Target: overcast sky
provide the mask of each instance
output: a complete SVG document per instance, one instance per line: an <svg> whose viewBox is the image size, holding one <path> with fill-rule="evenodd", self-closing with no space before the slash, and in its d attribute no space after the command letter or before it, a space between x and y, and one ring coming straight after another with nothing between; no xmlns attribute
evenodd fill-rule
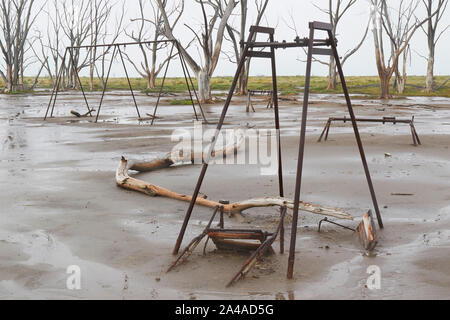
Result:
<svg viewBox="0 0 450 320"><path fill-rule="evenodd" d="M275 38L279 41L285 40L292 41L297 34L287 26L292 24L291 16L294 20L300 37L308 37L308 21L327 21L327 16L313 5L324 8L328 7L328 0L270 0L266 13L264 24L276 28ZM350 9L339 25L338 35L340 55L344 55L347 50L351 50L360 40L364 32L369 18L370 0L358 0L356 5ZM344 70L347 75L377 75L375 63L373 37L370 32L362 48L344 65ZM302 49L296 49L277 50L277 66L279 75L303 75L305 71L305 63L297 60L305 60L305 55ZM201 22L201 15L200 6L192 0L186 0L185 15L174 31L175 35L184 45L192 39L192 34L183 23L188 23L194 30L200 30ZM412 41L412 59L407 68L408 75L424 75L426 71L426 60L419 55L427 56L426 37L420 29ZM450 32L446 32L442 37L437 47L435 75L450 75L450 70L449 56L450 52ZM216 76L233 76L236 67L228 61L223 54L215 73ZM270 71L270 63L266 60L255 59L251 69L251 75L268 75ZM138 16L138 0L126 0L126 25L130 25L130 18ZM313 75L327 75L327 68L316 62L313 67ZM113 67L112 76L123 77L123 73L118 64ZM175 65L170 69L169 76L181 76L179 67ZM442 27L450 22L450 7L442 20ZM255 11L253 4L250 10L249 26L254 21ZM418 17L424 17L423 4L417 12ZM237 7L236 14L232 19L239 23L239 8ZM43 14L37 25L45 25L45 17ZM193 47L190 52L198 58L197 49ZM231 51L230 44L225 42L224 50ZM122 34L120 41L128 41L131 40ZM395 7L399 1L395 0L390 0L391 5Z"/></svg>

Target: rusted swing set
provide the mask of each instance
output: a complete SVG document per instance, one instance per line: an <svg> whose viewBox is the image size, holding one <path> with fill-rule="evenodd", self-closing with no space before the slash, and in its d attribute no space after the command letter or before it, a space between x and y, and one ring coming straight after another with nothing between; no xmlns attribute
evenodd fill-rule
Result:
<svg viewBox="0 0 450 320"><path fill-rule="evenodd" d="M104 81L100 100L95 119L95 123L98 122L105 95L110 77L111 71L115 58L119 56L125 73L128 85L134 104L137 114L139 120L143 120L138 105L133 87L129 75L123 52L121 48L125 48L129 46L138 46L143 50L144 46L155 44L167 44L171 45L171 49L165 70L155 107L152 114L148 115L151 121L152 126L157 118L157 111L160 104L166 82L167 75L174 51L176 49L180 62L189 96L193 109L196 120L199 121L199 115L196 109L196 104L198 105L202 119L206 123L208 122L205 115L203 108L200 102L187 64L181 52L179 42L171 40L160 40L158 41L150 41L123 43L104 44L67 47L55 83L45 114L44 121L49 117L53 118L57 98L60 91L63 74L67 59L76 81L80 87L87 110L87 114L83 115L93 117L94 109L90 107L85 90L81 81L76 63L74 57L74 50L101 48L108 48L108 52L113 47L113 52L105 81ZM72 112L76 117L81 115L77 112Z"/></svg>
<svg viewBox="0 0 450 320"><path fill-rule="evenodd" d="M337 40L333 37L331 24L318 22L311 22L309 26L310 32L309 38L297 38L292 42L275 42L274 37L275 29L257 26L251 26L248 41L242 44L244 49L218 124L208 157L212 156L217 141L225 120L242 69L248 58L266 58L271 60L273 89L273 98L275 122L275 127L277 131L279 194L281 198L285 197L283 174L278 95L275 53L276 49L307 47L308 51L300 139L294 203L288 267L287 275L288 279L293 279L294 275L295 254L301 193L302 189L303 167L305 149L307 120L313 55L323 55L334 56L341 81L350 117L368 184L379 227L384 227L375 191L352 104L337 49ZM276 238L280 237L280 251L284 254L284 220L287 210L287 206L281 206L280 215L280 223L274 233L265 233L259 230L225 229L223 218L223 208L218 206L204 232L193 240L181 253L169 269L168 272L188 257L204 238L212 239L219 248L227 245L229 240L257 240L261 243L254 248L256 250L239 271L229 284L231 285L249 272L256 262L266 251L270 249ZM204 163L174 249L173 254L178 255L190 220L209 166L208 158ZM269 42L256 42L256 34L266 34L269 38ZM325 31L329 36L325 39L315 39L316 31ZM219 228L210 228L219 211L220 213ZM373 220L369 228L375 228ZM365 216L372 218L371 211ZM270 51L258 51L264 49L270 49Z"/></svg>

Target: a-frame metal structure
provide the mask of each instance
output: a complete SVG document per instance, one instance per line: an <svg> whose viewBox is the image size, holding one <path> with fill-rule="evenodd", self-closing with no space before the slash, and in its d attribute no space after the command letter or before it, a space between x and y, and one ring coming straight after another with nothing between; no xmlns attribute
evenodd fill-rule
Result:
<svg viewBox="0 0 450 320"><path fill-rule="evenodd" d="M337 42L332 33L332 26L326 23L318 22L309 23L310 33L309 38L301 39L297 37L294 42L274 42L274 29L256 26L251 27L248 41L244 43L244 49L217 128L216 134L212 142L210 151L201 171L192 199L186 214L185 219L174 249L174 255L178 254L204 179L208 169L210 159L223 125L243 66L248 58L271 58L274 101L275 125L277 132L279 166L278 171L280 196L284 198L284 190L280 130L279 111L275 54L275 50L281 48L307 47L308 51L305 88L304 95L297 174L295 192L293 218L290 247L289 262L287 277L292 280L294 272L295 253L301 190L302 183L308 109L312 62L313 55L325 55L334 56L345 96L366 177L380 228L383 228L383 224L363 145L356 120L337 49ZM269 35L269 42L256 42L256 37L258 33ZM316 30L328 32L328 39L315 39ZM268 47L271 51L257 51Z"/></svg>
<svg viewBox="0 0 450 320"><path fill-rule="evenodd" d="M196 104L198 104L203 122L208 123L202 106L199 99L186 61L181 53L180 45L178 41L172 40L161 40L157 41L151 41L120 43L104 44L80 46L67 47L57 77L45 114L44 121L49 117L53 117L56 102L62 81L64 68L66 64L66 59L69 58L68 64L71 68L77 82L80 87L88 112L86 115L91 115L95 110L90 107L89 103L78 72L78 66L75 65L74 50L100 48L113 48L112 56L103 88L94 123L98 122L108 84L113 63L116 57L119 56L126 76L129 88L139 120L142 119L125 61L123 51L121 47L125 48L128 46L138 46L143 50L143 46L147 45L164 43L172 46L169 55L169 59L166 64L165 71L155 107L151 119L151 126L155 121L158 108L160 104L163 91L166 81L168 71L172 58L178 55L183 72L186 85L192 105L194 114L197 121L199 121L199 116L196 109ZM175 48L178 52L173 56Z"/></svg>

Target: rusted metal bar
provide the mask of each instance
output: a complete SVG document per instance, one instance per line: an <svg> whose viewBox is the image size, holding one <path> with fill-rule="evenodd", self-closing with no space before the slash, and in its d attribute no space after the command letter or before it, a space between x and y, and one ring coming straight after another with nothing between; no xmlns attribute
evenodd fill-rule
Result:
<svg viewBox="0 0 450 320"><path fill-rule="evenodd" d="M63 71L63 67L65 63L68 49L66 49L63 57L59 72L56 79L54 88L53 88L51 96L46 112L44 119L45 122L47 119L50 107L53 101L53 104L51 114L52 117L55 106L58 94Z"/></svg>
<svg viewBox="0 0 450 320"><path fill-rule="evenodd" d="M217 206L207 226L202 233L202 234L194 238L191 242L183 251L179 256L176 261L173 262L166 272L170 272L175 267L179 264L184 263L187 259L193 252L195 249L200 243L208 234L210 228L216 216L220 209L220 208L221 207Z"/></svg>
<svg viewBox="0 0 450 320"><path fill-rule="evenodd" d="M312 27L317 30L322 30L331 32L330 31L332 30L332 26L331 24L322 22L315 21L313 22L312 23Z"/></svg>
<svg viewBox="0 0 450 320"><path fill-rule="evenodd" d="M324 128L324 130L323 130L319 139L318 142L321 142L326 132L327 133L329 130L330 125L331 127L331 122L332 121L328 120L326 126Z"/></svg>
<svg viewBox="0 0 450 320"><path fill-rule="evenodd" d="M123 67L124 67L124 69L128 83L130 91L131 92L134 103L138 116L139 119L141 119L141 117L140 113L136 99L131 82L125 62L123 57L122 52L119 46L116 46L120 55Z"/></svg>
<svg viewBox="0 0 450 320"><path fill-rule="evenodd" d="M304 152L306 140L306 125L308 112L309 96L311 78L312 60L312 52L314 40L314 29L311 23L310 25L310 32L307 62L305 85L304 94L301 130L300 137L300 143L298 159L297 174L294 201L294 205L292 227L291 235L290 252L289 256L287 278L292 280L293 278L295 259L295 253L297 234L299 210L301 190L303 173Z"/></svg>
<svg viewBox="0 0 450 320"><path fill-rule="evenodd" d="M279 112L278 87L277 81L276 60L275 49L271 47L271 57L272 79L273 89L271 97L274 107L275 127L277 136L278 152L278 171L279 187L279 191L280 197L284 198L284 192L283 169L282 155L281 136L281 131ZM280 232L280 252L284 255L284 223L281 223ZM274 43L274 35L270 34L269 40ZM283 214L283 208L280 208L280 216L284 215Z"/></svg>
<svg viewBox="0 0 450 320"><path fill-rule="evenodd" d="M174 255L178 254L180 248L195 205L209 165L208 164L209 158L211 157L217 143L218 136L223 126L225 119L227 113L236 87L240 76L241 71L246 61L245 58L249 49L247 45L244 50L243 55L239 64L233 81L226 101L216 130L216 133L212 141L210 150L207 161L204 163L196 186L188 209L173 252ZM252 40L255 32L250 32L248 41Z"/></svg>
<svg viewBox="0 0 450 320"><path fill-rule="evenodd" d="M73 55L73 49L70 49L69 52L71 60L73 71L75 76L78 81L86 104L88 111L91 111L91 109L89 106L89 104L83 87L78 71L76 67L75 62Z"/></svg>
<svg viewBox="0 0 450 320"><path fill-rule="evenodd" d="M249 51L247 56L253 58L271 58L272 56L270 52L251 51L250 51Z"/></svg>
<svg viewBox="0 0 450 320"><path fill-rule="evenodd" d="M394 125L399 123L404 124L409 124L414 123L414 120L404 119L398 119L394 117L384 117L380 119L376 118L361 118L359 117L355 119L358 122L369 122L386 124L387 123L393 123ZM329 121L338 122L342 122L346 123L347 122L351 122L352 120L351 118L343 117L331 117L330 116Z"/></svg>
<svg viewBox="0 0 450 320"><path fill-rule="evenodd" d="M305 39L298 39L294 42L285 42L287 41L279 42L244 42L244 44L249 46L251 48L268 48L281 49L301 47L308 47L310 42L308 38L303 38ZM313 38L313 46L315 47L326 46L330 46L330 42L329 39L315 40Z"/></svg>
<svg viewBox="0 0 450 320"><path fill-rule="evenodd" d="M225 228L224 215L224 206L221 206L220 209L220 219L219 226L222 230L223 229ZM222 205L229 205L230 203L231 202L227 201L222 200L218 202Z"/></svg>
<svg viewBox="0 0 450 320"><path fill-rule="evenodd" d="M107 76L105 80L102 92L102 94L99 105L96 118L95 123L97 123L99 118L102 105L107 86L109 80L110 74L114 60L116 55L116 51L117 47L115 45L113 51L113 52L110 64L108 71ZM109 52L109 49L108 50Z"/></svg>
<svg viewBox="0 0 450 320"><path fill-rule="evenodd" d="M155 107L152 118L151 125L153 125L155 120L156 120L156 115L158 107L159 106L162 94L166 79L168 71L170 64L170 60L172 59L169 59L169 60L167 63L164 75L162 80L162 84L160 89ZM172 55L175 44L173 44L170 53L170 58Z"/></svg>
<svg viewBox="0 0 450 320"><path fill-rule="evenodd" d="M195 105L192 94L191 89L187 76L187 65L185 65L181 52L181 50L178 50L181 64L185 79L186 84L189 94L192 105L196 120L198 121L199 120L196 109L195 110Z"/></svg>
<svg viewBox="0 0 450 320"><path fill-rule="evenodd" d="M250 31L252 33L265 33L273 35L275 33L275 29L270 27L256 26L251 26Z"/></svg>
<svg viewBox="0 0 450 320"><path fill-rule="evenodd" d="M67 48L70 49L85 49L94 48L109 47L114 45L121 46L141 45L142 44L169 43L173 43L177 41L173 40L159 40L157 41L151 41L131 42L122 43L102 44L91 45L77 46L72 46Z"/></svg>
<svg viewBox="0 0 450 320"><path fill-rule="evenodd" d="M321 231L321 227L324 222L330 223L348 230L353 231L355 232L356 230L351 228L337 223L333 221L331 221L327 218L325 218L319 222L319 226L318 230L319 234Z"/></svg>
<svg viewBox="0 0 450 320"><path fill-rule="evenodd" d="M200 109L202 116L202 117L206 124L208 124L208 121L203 109L202 103L201 103L194 85L188 66L186 62L186 60L182 54L181 56L182 60L185 66L185 67L188 77L190 83L193 91L196 98L197 103ZM179 46L179 44L177 41L177 46Z"/></svg>
<svg viewBox="0 0 450 320"><path fill-rule="evenodd" d="M336 43L331 30L328 30L328 34L330 39L332 43L331 47L333 51L335 59L338 72L340 76L342 86L346 100L352 123L354 130L355 136L360 154L364 169L372 200L375 210L377 216L378 224L382 230L384 226L376 195L369 167L367 161L364 148L361 137L359 131L358 126L352 104L341 63L340 58L337 51Z"/></svg>

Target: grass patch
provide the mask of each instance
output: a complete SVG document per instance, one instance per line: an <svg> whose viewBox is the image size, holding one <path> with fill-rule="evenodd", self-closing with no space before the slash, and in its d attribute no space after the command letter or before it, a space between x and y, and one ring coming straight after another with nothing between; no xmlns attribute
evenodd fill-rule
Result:
<svg viewBox="0 0 450 320"><path fill-rule="evenodd" d="M175 99L170 101L170 105L192 105L192 101L189 99L181 100Z"/></svg>
<svg viewBox="0 0 450 320"><path fill-rule="evenodd" d="M362 96L367 96L376 98L380 95L379 80L377 76L367 76L363 77L351 76L347 76L346 80L351 94ZM409 76L405 93L401 95L397 93L391 88L391 93L396 97L419 96L435 96L450 97L450 85L432 93L425 93L422 88L425 84L425 76ZM305 76L282 76L278 78L278 87L280 92L284 95L293 95L302 93L305 82ZM311 93L336 94L341 94L342 90L340 86L335 90L327 90L327 77L311 77ZM185 78L167 78L163 90L164 92L179 93L185 93L187 89ZM131 78L130 80L134 90L146 93L159 93L162 83L162 79L157 79L155 88L148 90L146 80L141 78ZM272 90L271 77L250 77L248 88L251 90ZM218 95L228 91L234 78L230 77L214 77L211 82L211 90L218 91ZM108 90L129 90L128 82L126 78L110 78L108 85ZM52 89L52 85L49 78L43 77L39 79L38 88ZM100 91L103 89L100 81L94 80L94 91ZM434 77L437 85L442 83L449 77L445 76ZM81 79L84 88L89 89L89 79L85 77ZM25 79L25 84L31 84L34 78L30 77ZM194 87L198 90L197 81L193 79ZM0 87L4 86L0 80Z"/></svg>

